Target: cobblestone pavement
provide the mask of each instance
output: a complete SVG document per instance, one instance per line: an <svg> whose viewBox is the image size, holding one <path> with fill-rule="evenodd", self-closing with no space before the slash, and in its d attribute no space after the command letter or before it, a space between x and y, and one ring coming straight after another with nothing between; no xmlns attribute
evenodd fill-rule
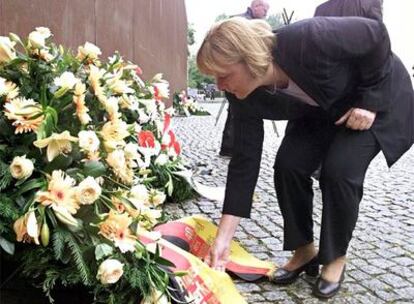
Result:
<svg viewBox="0 0 414 304"><path fill-rule="evenodd" d="M349 248L346 278L341 292L327 303L414 303L414 147L390 169L386 166L384 157L380 155L374 159L368 171L365 183L364 199L361 203L358 222ZM247 250L258 258L267 259L281 265L287 260L291 253L282 251L283 234L282 229L282 219L277 203L273 183L273 164L276 152L282 138L276 136L269 121L265 125L265 140L260 175L256 190L254 206L251 219L243 219L235 237ZM227 171L227 160L219 158L217 154L226 115L222 115L217 126L213 126L220 103L208 103L202 105L213 115L204 117L176 117L173 121L174 127L183 146L183 154L192 165L198 167L198 181L211 185L224 185ZM315 303L320 302L311 295L311 279L303 277L295 283L286 287L275 286L269 282L248 283L236 280L237 287L250 303ZM221 214L221 204L200 198L180 205L171 204L167 206L167 212L174 218L197 214L203 214L217 222ZM315 197L315 236L318 243L321 211L321 194L316 181L314 185ZM286 122L277 122L278 131L282 136Z"/></svg>

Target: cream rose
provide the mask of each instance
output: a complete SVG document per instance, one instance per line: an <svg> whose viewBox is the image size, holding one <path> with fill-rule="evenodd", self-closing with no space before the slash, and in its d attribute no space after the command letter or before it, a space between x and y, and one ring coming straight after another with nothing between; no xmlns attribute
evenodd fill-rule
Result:
<svg viewBox="0 0 414 304"><path fill-rule="evenodd" d="M76 78L74 74L70 72L63 72L62 75L54 79L54 84L60 88L69 90L73 88L80 80Z"/></svg>
<svg viewBox="0 0 414 304"><path fill-rule="evenodd" d="M82 60L87 57L90 59L95 60L93 59L98 59L99 55L103 54L102 53L100 49L95 45L89 42L86 42L83 46L79 46L78 49L78 53L77 57Z"/></svg>
<svg viewBox="0 0 414 304"><path fill-rule="evenodd" d="M27 159L25 155L23 156L15 156L10 166L10 171L12 176L16 179L25 179L29 177L30 177L33 172L34 168L34 166L31 160Z"/></svg>
<svg viewBox="0 0 414 304"><path fill-rule="evenodd" d="M81 182L76 189L76 197L80 204L85 205L89 205L93 203L98 199L101 194L102 190L100 186L96 180L92 177L89 176Z"/></svg>
<svg viewBox="0 0 414 304"><path fill-rule="evenodd" d="M45 46L45 36L41 33L37 31L34 31L30 33L28 37L29 46L37 49L46 47Z"/></svg>
<svg viewBox="0 0 414 304"><path fill-rule="evenodd" d="M101 263L98 269L97 278L101 283L105 285L108 284L113 284L117 282L121 277L123 274L123 268L124 264L123 264L119 261L115 259L108 259Z"/></svg>
<svg viewBox="0 0 414 304"><path fill-rule="evenodd" d="M100 142L95 132L93 131L80 131L78 134L79 143L79 147L84 150L90 152L94 152L98 150L99 148Z"/></svg>
<svg viewBox="0 0 414 304"><path fill-rule="evenodd" d="M143 185L136 185L131 188L130 194L130 198L129 198L131 202L138 210L142 208L144 206L148 206L149 204L149 194L147 188Z"/></svg>

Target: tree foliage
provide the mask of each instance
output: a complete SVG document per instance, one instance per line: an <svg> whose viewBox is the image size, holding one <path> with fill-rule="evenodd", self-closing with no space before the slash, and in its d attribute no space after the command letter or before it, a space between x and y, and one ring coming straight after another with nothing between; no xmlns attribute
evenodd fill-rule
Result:
<svg viewBox="0 0 414 304"><path fill-rule="evenodd" d="M199 70L196 63L196 59L194 55L193 55L189 57L188 62L188 86L192 88L196 88L201 89L203 86L203 84L214 83L214 78L210 76L203 75Z"/></svg>

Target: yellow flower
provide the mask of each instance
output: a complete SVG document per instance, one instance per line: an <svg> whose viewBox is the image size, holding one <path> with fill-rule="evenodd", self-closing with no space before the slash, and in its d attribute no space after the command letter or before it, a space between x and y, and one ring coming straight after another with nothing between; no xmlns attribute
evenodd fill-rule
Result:
<svg viewBox="0 0 414 304"><path fill-rule="evenodd" d="M119 112L119 99L116 97L111 97L109 98L103 102L103 104L107 113L109 114L109 119L112 120L116 120L120 118L121 116L121 114Z"/></svg>
<svg viewBox="0 0 414 304"><path fill-rule="evenodd" d="M144 224L143 222L145 228L150 229L158 223L158 219L162 216L162 211L157 209L150 209L149 208L141 210L141 214L142 216L145 220Z"/></svg>
<svg viewBox="0 0 414 304"><path fill-rule="evenodd" d="M39 246L39 228L36 217L34 211L32 211L27 213L23 216L16 220L13 226L13 228L16 234L16 240L19 242L29 242L34 241Z"/></svg>
<svg viewBox="0 0 414 304"><path fill-rule="evenodd" d="M66 176L64 172L60 170L56 170L52 172L52 175L49 181L47 191L41 191L37 192L36 197L36 201L41 203L42 205L47 206L62 208L66 209L70 214L75 214L79 208L79 204L77 202L75 198L75 180L68 176Z"/></svg>
<svg viewBox="0 0 414 304"><path fill-rule="evenodd" d="M82 125L87 125L92 119L88 113L89 111L88 107L86 107L85 102L85 95L79 95L81 96L74 95L73 97L73 101L75 105L76 110L76 114L78 118Z"/></svg>
<svg viewBox="0 0 414 304"><path fill-rule="evenodd" d="M104 141L105 148L109 151L116 149L117 146L125 146L124 138L128 137L130 134L128 131L128 126L124 121L120 120L113 120L115 121L110 121L105 124L102 129L100 133Z"/></svg>
<svg viewBox="0 0 414 304"><path fill-rule="evenodd" d="M165 192L164 194L163 192L153 189L149 192L150 197L150 201L154 207L156 207L164 203L164 202L166 198Z"/></svg>
<svg viewBox="0 0 414 304"><path fill-rule="evenodd" d="M127 94L134 93L134 89L130 88L130 84L126 81L120 79L122 75L122 71L115 75L111 78L107 80L108 87L111 89L114 94Z"/></svg>
<svg viewBox="0 0 414 304"><path fill-rule="evenodd" d="M132 222L131 218L128 214L124 213L120 214L113 210L111 210L106 219L101 223L99 225L100 230L99 233L109 240L113 242L123 253L129 251L135 251L136 237L131 234L131 230L129 228Z"/></svg>
<svg viewBox="0 0 414 304"><path fill-rule="evenodd" d="M33 118L41 113L41 109L39 104L35 102L31 99L20 98L16 98L8 102L4 105L6 117L10 120L14 120L15 121L11 124L16 127L15 134L24 133L34 131L39 127L43 120L43 115L38 116L40 117Z"/></svg>
<svg viewBox="0 0 414 304"><path fill-rule="evenodd" d="M83 46L79 46L78 48L78 52L77 57L79 60L83 60L86 58L87 58L92 62L98 59L99 55L103 54L102 53L100 49L95 45L89 42L86 42Z"/></svg>
<svg viewBox="0 0 414 304"><path fill-rule="evenodd" d="M10 171L12 176L16 179L25 179L31 176L32 173L34 169L34 166L31 160L27 159L25 155L23 156L15 156L10 166Z"/></svg>
<svg viewBox="0 0 414 304"><path fill-rule="evenodd" d="M14 49L15 43L10 40L10 38L4 36L0 36L0 64L2 63L6 63L16 58L16 54Z"/></svg>
<svg viewBox="0 0 414 304"><path fill-rule="evenodd" d="M87 205L92 204L98 199L101 194L102 190L100 186L93 177L89 176L81 182L76 189L76 197L78 201L81 205Z"/></svg>
<svg viewBox="0 0 414 304"><path fill-rule="evenodd" d="M76 109L76 114L78 118L83 125L87 124L92 120L88 113L89 111L85 104L85 96L86 86L80 81L76 83L74 91L73 101L75 105Z"/></svg>
<svg viewBox="0 0 414 304"><path fill-rule="evenodd" d="M97 275L96 277L101 283L105 285L108 284L113 284L115 283L122 277L123 273L123 268L124 264L123 264L119 261L115 259L107 259L101 263L98 269Z"/></svg>
<svg viewBox="0 0 414 304"><path fill-rule="evenodd" d="M71 142L77 142L78 140L77 138L70 135L69 131L65 131L61 133L53 133L50 137L33 142L34 145L39 148L43 148L47 147L47 157L49 162L51 161L60 154L65 154L71 152L72 148Z"/></svg>
<svg viewBox="0 0 414 304"><path fill-rule="evenodd" d="M108 155L106 159L106 161L111 168L115 175L121 180L127 184L132 184L134 176L134 173L132 169L127 165L127 161L125 157L125 154L123 150L115 150L115 151L108 153Z"/></svg>
<svg viewBox="0 0 414 304"><path fill-rule="evenodd" d="M105 72L105 70L99 68L93 65L90 65L90 71L88 79L93 92L98 98L101 101L105 99L103 89L100 84L101 79L103 76Z"/></svg>

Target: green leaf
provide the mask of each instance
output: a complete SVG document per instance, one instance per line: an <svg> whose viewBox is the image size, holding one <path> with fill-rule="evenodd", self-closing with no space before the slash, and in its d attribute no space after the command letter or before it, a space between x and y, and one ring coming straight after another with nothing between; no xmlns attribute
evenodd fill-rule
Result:
<svg viewBox="0 0 414 304"><path fill-rule="evenodd" d="M15 250L15 244L7 240L0 236L0 245L2 249L6 252L11 255L13 255Z"/></svg>
<svg viewBox="0 0 414 304"><path fill-rule="evenodd" d="M170 261L160 256L158 256L156 260L155 260L157 264L169 267L176 267L176 265Z"/></svg>
<svg viewBox="0 0 414 304"><path fill-rule="evenodd" d="M56 111L53 107L48 106L46 109L46 111L50 116L53 122L54 126L56 126L58 122L58 115Z"/></svg>
<svg viewBox="0 0 414 304"><path fill-rule="evenodd" d="M51 162L44 168L45 172L51 173L52 171L60 169L61 170L65 170L72 164L73 160L74 159L70 156L59 155Z"/></svg>
<svg viewBox="0 0 414 304"><path fill-rule="evenodd" d="M44 186L45 185L45 181L43 178L39 178L37 179L33 179L28 181L22 185L18 191L15 196L19 196L22 194L31 190L40 188Z"/></svg>
<svg viewBox="0 0 414 304"><path fill-rule="evenodd" d="M103 258L112 254L113 253L113 249L110 245L104 243L97 245L95 248L95 256L96 260L99 260Z"/></svg>
<svg viewBox="0 0 414 304"><path fill-rule="evenodd" d="M85 176L98 177L105 175L106 171L106 168L103 163L102 163L98 161L88 161L84 163L83 169L83 173Z"/></svg>

